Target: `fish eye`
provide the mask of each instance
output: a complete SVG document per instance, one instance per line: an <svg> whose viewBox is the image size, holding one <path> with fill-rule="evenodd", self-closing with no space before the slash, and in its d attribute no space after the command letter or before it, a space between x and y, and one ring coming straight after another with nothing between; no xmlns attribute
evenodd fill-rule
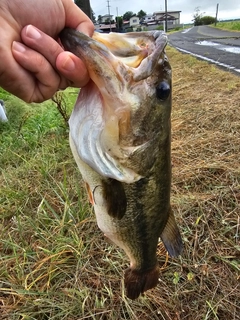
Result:
<svg viewBox="0 0 240 320"><path fill-rule="evenodd" d="M170 86L167 82L163 81L156 87L156 94L157 98L161 100L165 100L169 97L171 90Z"/></svg>

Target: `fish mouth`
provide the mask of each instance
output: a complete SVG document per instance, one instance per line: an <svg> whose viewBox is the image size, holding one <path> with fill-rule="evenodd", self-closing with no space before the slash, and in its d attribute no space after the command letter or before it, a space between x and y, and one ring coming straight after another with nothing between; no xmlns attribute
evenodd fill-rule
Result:
<svg viewBox="0 0 240 320"><path fill-rule="evenodd" d="M159 59L160 54L164 49L167 43L167 37L162 31L142 32L140 38L139 33L129 33L123 36L117 33L103 34L95 32L92 38L78 31L68 28L64 28L59 36L62 44L65 49L70 51L82 59L85 63L91 78L100 89L103 84L107 85L112 97L114 93L119 94L119 87L116 85L123 81L125 75L125 81L130 82L131 78L135 81L139 81L147 78L152 72ZM109 82L110 78L114 87Z"/></svg>
<svg viewBox="0 0 240 320"><path fill-rule="evenodd" d="M72 29L66 28L61 32L60 37L62 44L66 50L70 51L82 59L87 67L91 80L87 86L81 89L74 111L69 121L70 127L70 133L81 159L102 176L115 179L122 182L132 183L137 181L143 177L136 172L135 168L130 168L126 163L128 158L142 146L121 145L121 137L128 136L131 132L131 113L136 106L140 103L139 97L132 92L132 88L135 88L138 83L149 77L153 71L167 42L167 37L162 32L156 31L149 33L142 33L141 38L138 33L130 33L123 36L116 33L104 34L94 33L93 39L82 33Z"/></svg>

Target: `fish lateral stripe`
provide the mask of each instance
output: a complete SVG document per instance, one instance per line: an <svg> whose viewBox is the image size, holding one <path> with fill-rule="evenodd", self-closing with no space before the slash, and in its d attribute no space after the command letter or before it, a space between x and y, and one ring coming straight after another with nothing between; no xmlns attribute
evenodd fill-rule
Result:
<svg viewBox="0 0 240 320"><path fill-rule="evenodd" d="M126 296L132 300L138 299L137 298L146 291L153 288L157 286L159 277L159 267L157 263L156 266L152 269L145 271L141 271L134 269L129 268L125 271L124 280L124 281L126 292Z"/></svg>

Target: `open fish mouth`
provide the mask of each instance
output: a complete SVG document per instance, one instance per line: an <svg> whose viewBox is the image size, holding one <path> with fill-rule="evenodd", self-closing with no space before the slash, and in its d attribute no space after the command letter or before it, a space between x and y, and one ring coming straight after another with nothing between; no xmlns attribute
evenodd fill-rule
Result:
<svg viewBox="0 0 240 320"><path fill-rule="evenodd" d="M149 33L135 34L127 35L123 38L120 34L105 34L95 33L92 39L85 35L72 29L65 28L61 34L61 40L64 47L78 56L85 62L92 81L84 88L81 91L78 99L79 103L77 108L75 108L69 122L72 129L72 137L78 137L78 145L82 147L77 149L79 154L83 161L100 174L120 181L129 183L137 181L142 178L141 174L137 173L135 169L125 165L126 160L139 149L143 148L148 141L145 141L138 145L133 145L131 140L128 144L126 137L129 133L131 124L130 116L139 103L139 101L144 99L143 92L140 97L135 91L139 90L135 87L135 83L148 78L159 61L159 57L167 42L166 36L160 32L156 31L151 33L151 38ZM84 100L84 105L80 102ZM77 132L73 132L76 128Z"/></svg>
<svg viewBox="0 0 240 320"><path fill-rule="evenodd" d="M164 51L167 41L166 35L160 31L120 34L113 33L107 34L101 34L95 33L92 38L71 29L66 29L59 35L64 48L72 52L83 60L88 70L91 79L87 85L81 89L75 106L69 121L70 129L70 144L72 152L86 185L89 199L94 208L98 226L109 239L125 251L130 261L130 267L125 271L124 280L127 296L134 300L141 294L157 285L159 278L159 270L156 253L159 237L163 242L165 247L171 256L175 257L180 254L183 246L181 238L170 203L171 165L171 69Z"/></svg>

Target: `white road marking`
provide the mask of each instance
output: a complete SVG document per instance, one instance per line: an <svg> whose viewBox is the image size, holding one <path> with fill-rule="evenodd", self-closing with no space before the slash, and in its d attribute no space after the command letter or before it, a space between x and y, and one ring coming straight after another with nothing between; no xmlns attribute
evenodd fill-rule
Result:
<svg viewBox="0 0 240 320"><path fill-rule="evenodd" d="M238 54L240 54L240 47L238 47L226 45L221 44L210 41L203 40L205 41L200 41L196 42L197 45L201 45L206 46L215 47L216 49L228 52Z"/></svg>
<svg viewBox="0 0 240 320"><path fill-rule="evenodd" d="M225 68L227 68L235 71L236 72L240 73L240 69L236 69L236 68L230 65L219 62L209 58L203 56L198 54L195 54L187 50L182 49L178 47L176 47L176 49L184 53L186 53L201 59L207 61L211 63L216 64Z"/></svg>

